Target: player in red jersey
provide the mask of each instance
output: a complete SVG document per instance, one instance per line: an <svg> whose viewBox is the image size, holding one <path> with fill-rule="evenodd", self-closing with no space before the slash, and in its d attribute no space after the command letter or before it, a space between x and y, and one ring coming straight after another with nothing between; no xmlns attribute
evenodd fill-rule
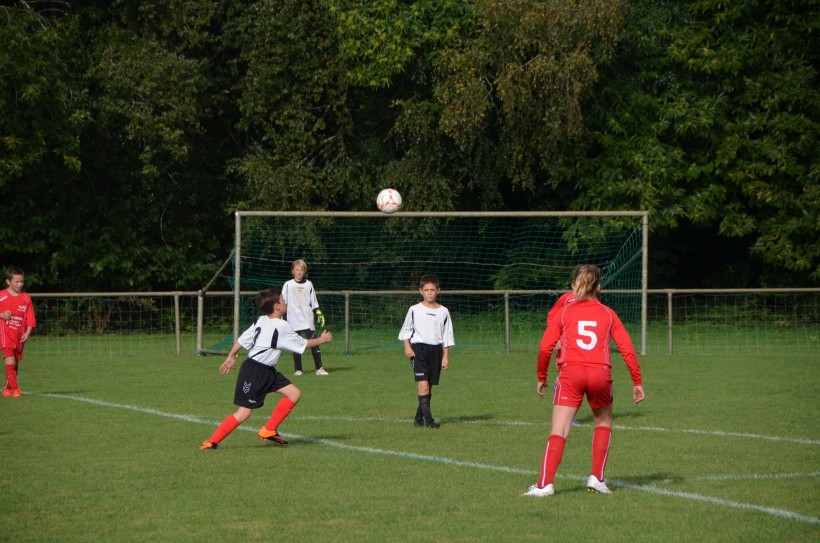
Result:
<svg viewBox="0 0 820 543"><path fill-rule="evenodd" d="M554 477L562 458L565 443L572 426L572 422L585 394L592 410L594 427L592 469L587 484L588 491L608 494L612 493L604 481L604 472L611 437L613 397L609 340L614 340L629 369L633 385L632 397L636 404L645 398L639 363L632 343L617 314L598 300L597 295L601 288L599 268L593 265L583 265L578 268L572 285L574 301L556 309L542 338L538 358L536 393L544 398L548 366L555 345L560 341L563 349L555 361L560 375L556 380L553 407L551 431L543 458L539 480L524 495L540 497L554 495Z"/></svg>
<svg viewBox="0 0 820 543"><path fill-rule="evenodd" d="M547 328L551 321L555 320L555 316L569 304L574 303L575 301L574 293L570 291L560 296L548 313L547 318ZM556 358L560 357L561 349L560 339L555 348ZM573 271L572 279L574 281L581 267L582 266L576 266ZM577 417L573 417L572 422L572 426L580 426L577 420ZM555 393L555 389L553 389L553 394Z"/></svg>
<svg viewBox="0 0 820 543"><path fill-rule="evenodd" d="M0 348L2 348L7 381L2 393L3 396L21 397L21 393L17 378L19 363L22 359L23 349L36 323L32 301L29 295L23 291L25 279L23 270L17 267L9 267L6 271L6 280L7 288L0 292Z"/></svg>

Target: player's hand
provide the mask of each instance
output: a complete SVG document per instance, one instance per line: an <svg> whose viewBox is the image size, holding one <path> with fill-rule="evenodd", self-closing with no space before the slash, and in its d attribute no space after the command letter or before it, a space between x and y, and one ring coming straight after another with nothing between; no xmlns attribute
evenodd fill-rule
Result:
<svg viewBox="0 0 820 543"><path fill-rule="evenodd" d="M3 318L4 320L8 320L10 319L12 315L12 311L11 310L7 310L7 311L0 313L0 318Z"/></svg>
<svg viewBox="0 0 820 543"><path fill-rule="evenodd" d="M447 369L449 365L448 357L447 359L446 357L442 359L442 369Z"/></svg>
<svg viewBox="0 0 820 543"><path fill-rule="evenodd" d="M227 375L230 371L232 369L236 366L236 360L235 356L229 356L222 364L220 367L220 374Z"/></svg>
<svg viewBox="0 0 820 543"><path fill-rule="evenodd" d="M546 381L538 381L536 391L538 395L542 397L546 397L543 391L546 385Z"/></svg>
<svg viewBox="0 0 820 543"><path fill-rule="evenodd" d="M323 328L324 328L325 324L325 317L323 314L321 310L316 310L315 313L315 322L318 327Z"/></svg>
<svg viewBox="0 0 820 543"><path fill-rule="evenodd" d="M415 357L415 353L412 348L408 347L406 348L405 349L405 354L408 358L412 359Z"/></svg>
<svg viewBox="0 0 820 543"><path fill-rule="evenodd" d="M634 403L639 403L645 399L645 393L643 388L640 384L636 386L633 386L633 391L632 395Z"/></svg>
<svg viewBox="0 0 820 543"><path fill-rule="evenodd" d="M331 332L328 330L323 330L322 334L320 336L320 340L321 338L323 343L328 343L333 341L333 337Z"/></svg>

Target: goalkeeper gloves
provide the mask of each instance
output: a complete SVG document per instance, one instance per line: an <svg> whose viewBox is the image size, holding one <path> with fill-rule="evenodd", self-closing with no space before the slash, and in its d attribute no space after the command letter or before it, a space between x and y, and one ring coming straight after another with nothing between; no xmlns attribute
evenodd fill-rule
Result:
<svg viewBox="0 0 820 543"><path fill-rule="evenodd" d="M317 325L321 328L324 328L325 324L325 318L321 310L317 309L316 311L315 309L315 321Z"/></svg>

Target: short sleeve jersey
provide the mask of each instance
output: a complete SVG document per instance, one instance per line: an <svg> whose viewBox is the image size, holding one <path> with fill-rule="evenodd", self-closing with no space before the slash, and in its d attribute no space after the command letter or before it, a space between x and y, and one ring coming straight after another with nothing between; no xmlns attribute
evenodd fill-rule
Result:
<svg viewBox="0 0 820 543"><path fill-rule="evenodd" d="M411 344L416 343L422 343L432 345L440 345L445 348L455 345L452 323L448 309L440 305L436 308L428 308L422 302L410 307L398 337L399 340L409 340Z"/></svg>
<svg viewBox="0 0 820 543"><path fill-rule="evenodd" d="M614 340L629 369L632 380L635 385L641 385L641 372L635 351L629 336L616 313L596 299L573 300L573 303L567 303L554 314L542 338L538 359L538 381L546 380L549 361L555 345L560 338L562 350L556 363L559 369L566 364L576 364L588 366L603 366L611 370L610 339Z"/></svg>
<svg viewBox="0 0 820 543"><path fill-rule="evenodd" d="M301 355L306 349L307 340L297 334L289 323L279 318L273 318L263 315L237 339L238 343L248 351L248 357L259 363L272 367L276 365L283 350L294 352Z"/></svg>
<svg viewBox="0 0 820 543"><path fill-rule="evenodd" d="M282 294L285 301L288 305L286 320L290 323L294 330L314 330L314 310L319 308L313 284L310 280L305 280L300 283L292 279L283 284Z"/></svg>
<svg viewBox="0 0 820 543"><path fill-rule="evenodd" d="M0 292L0 313L5 313L8 309L12 312L10 320L0 319L0 341L4 347L7 339L15 343L24 332L28 326L36 327L36 321L34 312L32 299L27 293L23 292L16 296L11 294L7 288Z"/></svg>

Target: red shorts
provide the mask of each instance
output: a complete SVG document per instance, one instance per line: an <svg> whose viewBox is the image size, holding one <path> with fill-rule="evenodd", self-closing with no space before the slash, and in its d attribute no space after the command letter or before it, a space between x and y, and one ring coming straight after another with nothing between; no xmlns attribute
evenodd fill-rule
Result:
<svg viewBox="0 0 820 543"><path fill-rule="evenodd" d="M610 369L600 366L586 366L575 364L564 365L555 383L554 405L574 407L580 407L585 394L591 408L596 409L611 405L613 401L612 378Z"/></svg>
<svg viewBox="0 0 820 543"><path fill-rule="evenodd" d="M2 350L4 359L8 358L13 357L19 362L22 358L23 350L25 343L21 343L17 345L13 345L9 347L4 347Z"/></svg>
<svg viewBox="0 0 820 543"><path fill-rule="evenodd" d="M3 336L2 346L3 356L4 359L14 357L16 361L20 361L22 359L22 355L25 344L25 342L19 342L19 336L9 333L7 330L4 338Z"/></svg>

